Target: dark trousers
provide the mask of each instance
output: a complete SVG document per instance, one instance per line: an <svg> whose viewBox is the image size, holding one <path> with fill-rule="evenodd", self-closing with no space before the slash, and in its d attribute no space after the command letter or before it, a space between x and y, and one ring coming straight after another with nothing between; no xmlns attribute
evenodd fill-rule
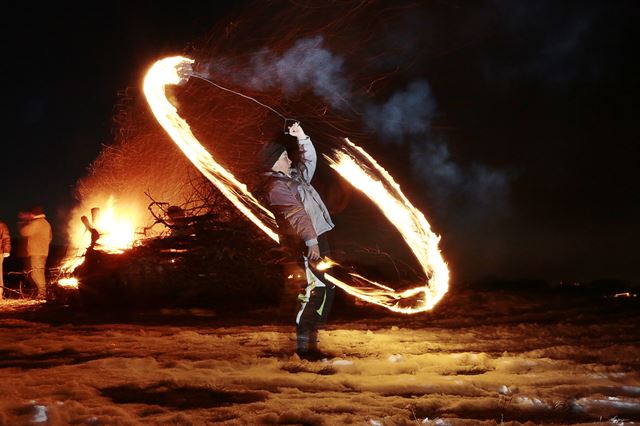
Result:
<svg viewBox="0 0 640 426"><path fill-rule="evenodd" d="M46 278L45 274L46 270L46 264L47 256L37 255L33 255L28 257L28 268L29 274L28 276L31 281L38 289L37 298L43 299L46 298Z"/></svg>
<svg viewBox="0 0 640 426"><path fill-rule="evenodd" d="M307 277L307 286L304 293L299 296L301 307L296 319L297 326L296 330L297 338L297 352L302 353L317 349L317 333L319 328L326 324L333 303L335 291L335 286L324 279L324 273L316 269L309 262L305 270ZM318 239L321 256L328 256L330 252L330 248L326 234L322 234Z"/></svg>

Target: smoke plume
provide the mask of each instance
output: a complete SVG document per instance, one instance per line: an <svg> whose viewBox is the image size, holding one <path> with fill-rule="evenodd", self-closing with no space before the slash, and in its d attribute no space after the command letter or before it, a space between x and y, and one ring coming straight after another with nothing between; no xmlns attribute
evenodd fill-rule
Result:
<svg viewBox="0 0 640 426"><path fill-rule="evenodd" d="M438 204L440 208L456 212L457 216L474 214L475 220L484 215L492 215L507 208L508 179L505 172L492 169L486 165L473 163L465 168L452 158L445 136L432 129L431 125L437 114L436 101L428 83L422 79L411 83L406 88L397 91L383 104L370 104L366 110L367 126L378 134L382 142L401 145L408 145L411 154L410 159L413 172L429 189L430 198Z"/></svg>
<svg viewBox="0 0 640 426"><path fill-rule="evenodd" d="M378 132L379 137L385 141L401 144L413 137L426 134L429 130L436 110L436 104L431 92L429 84L423 80L411 82L407 88L392 95L386 103L379 105L371 104L366 108L367 126L371 129Z"/></svg>
<svg viewBox="0 0 640 426"><path fill-rule="evenodd" d="M255 90L262 91L276 88L281 89L286 96L291 96L302 90L310 88L315 95L321 97L334 108L340 108L345 107L349 96L350 85L344 74L344 60L323 46L324 40L320 35L312 37L299 39L292 46L282 54L278 54L267 48L259 50L252 54L246 65L237 64L228 59L219 58L211 62L209 69L212 76L224 74L234 76L234 82ZM232 69L237 70L239 67L241 72L228 73Z"/></svg>

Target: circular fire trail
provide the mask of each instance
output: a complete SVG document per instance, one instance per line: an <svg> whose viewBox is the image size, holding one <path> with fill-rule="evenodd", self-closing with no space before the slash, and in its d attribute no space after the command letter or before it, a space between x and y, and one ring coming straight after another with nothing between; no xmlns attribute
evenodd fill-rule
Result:
<svg viewBox="0 0 640 426"><path fill-rule="evenodd" d="M355 273L347 271L329 259L324 259L320 266L325 271L325 278L355 297L399 313L410 314L431 310L448 291L449 270L438 248L440 237L431 231L430 226L424 215L411 204L391 175L360 147L345 138L345 145L339 150L334 150L331 156L324 155L331 167L348 182L369 198L398 230L416 257L428 279L426 283L400 292ZM186 121L181 117L165 95L165 86L183 83L187 77L185 70L190 70L193 60L178 56L159 60L148 71L144 81L144 93L157 120L178 146L200 172L217 188L251 221L276 242L278 238L273 214L248 191L246 185L236 179L233 174L220 165L195 137Z"/></svg>

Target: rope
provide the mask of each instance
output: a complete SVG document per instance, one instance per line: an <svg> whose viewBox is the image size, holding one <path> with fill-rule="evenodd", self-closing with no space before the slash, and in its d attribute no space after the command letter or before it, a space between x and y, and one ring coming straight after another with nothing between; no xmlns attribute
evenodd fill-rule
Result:
<svg viewBox="0 0 640 426"><path fill-rule="evenodd" d="M282 113L252 97L220 85L209 79L201 75L193 72L190 76L195 77L207 82L216 87L222 90L232 93L236 95L252 101L263 107L268 109L279 116L284 120L283 127L284 134L288 134L287 129L287 122L299 123L299 121L295 119L284 116Z"/></svg>

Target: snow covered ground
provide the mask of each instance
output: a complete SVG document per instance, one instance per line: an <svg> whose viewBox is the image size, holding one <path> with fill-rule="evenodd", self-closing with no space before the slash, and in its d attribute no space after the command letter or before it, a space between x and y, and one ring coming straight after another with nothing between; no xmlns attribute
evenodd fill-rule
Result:
<svg viewBox="0 0 640 426"><path fill-rule="evenodd" d="M636 424L640 419L640 333L637 326L637 300L617 300L600 297L571 302L564 297L535 296L514 292L465 292L453 296L431 313L415 316L386 314L368 307L356 307L348 314L337 313L327 330L321 333L322 348L334 355L331 359L315 362L302 361L293 354L293 328L266 311L231 317L204 310L168 310L123 317L96 315L16 301L3 301L0 310L0 424L99 425L171 424L182 425L220 424L389 425L610 424Z"/></svg>

